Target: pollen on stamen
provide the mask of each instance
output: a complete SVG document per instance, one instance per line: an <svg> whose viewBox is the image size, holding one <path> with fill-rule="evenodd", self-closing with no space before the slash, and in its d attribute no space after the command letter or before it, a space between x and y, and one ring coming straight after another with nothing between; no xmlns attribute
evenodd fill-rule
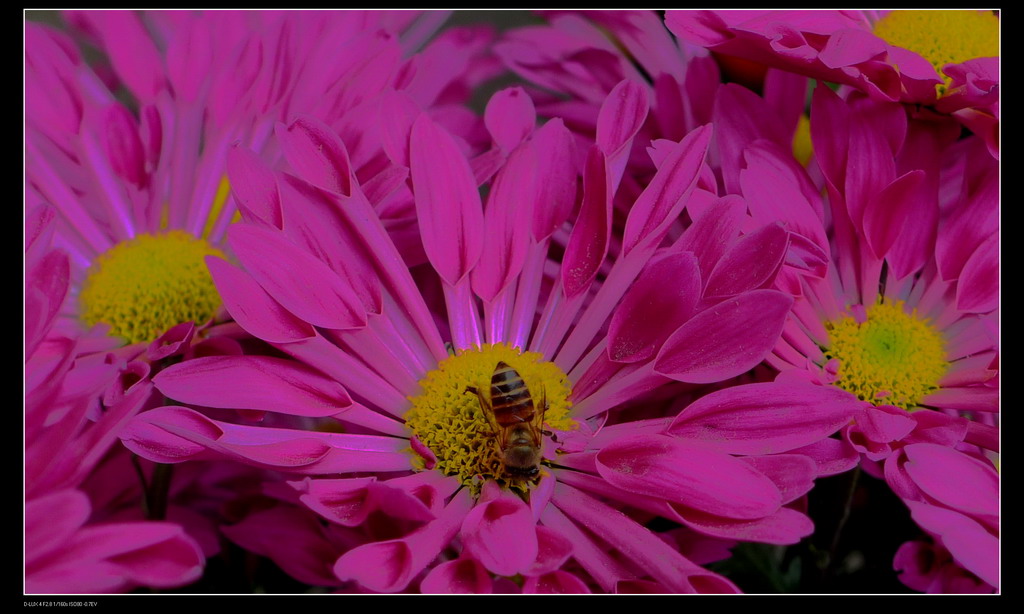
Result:
<svg viewBox="0 0 1024 614"><path fill-rule="evenodd" d="M444 360L420 382L421 393L411 398L412 407L406 414L406 423L419 442L428 447L437 459L434 469L451 476L456 476L476 495L484 481L493 480L503 487L523 491L529 490L531 480L511 476L505 471L495 432L480 406L477 396L466 392L467 386L483 391L489 391L492 376L498 363L504 362L514 368L521 376L536 404L542 390L549 406L544 417L544 426L563 431L575 429L578 424L568 415L571 404L568 398L571 391L566 374L552 362L545 361L540 353L524 352L507 344L495 344L462 351ZM413 454L414 468L424 470L422 457Z"/></svg>
<svg viewBox="0 0 1024 614"><path fill-rule="evenodd" d="M222 302L204 261L207 254L225 258L225 253L206 242L180 230L156 234L142 234L118 244L98 257L92 266L78 298L81 318L89 326L102 323L110 325L110 334L134 343L153 340L173 326L188 321L200 323L210 319Z"/></svg>
<svg viewBox="0 0 1024 614"><path fill-rule="evenodd" d="M824 349L826 360L838 359L839 367L836 385L854 394L862 400L879 405L890 405L913 411L924 396L938 389L938 383L948 368L943 337L927 320L917 317L916 313L906 313L900 300L894 303L878 303L868 308L864 319L848 316L826 323L830 338L830 346Z"/></svg>
<svg viewBox="0 0 1024 614"><path fill-rule="evenodd" d="M999 55L999 18L990 11L964 10L894 10L874 24L873 32L890 44L913 51L928 60L945 80L947 84L937 86L938 95L943 96L951 80L942 71L943 66L982 57L995 57Z"/></svg>

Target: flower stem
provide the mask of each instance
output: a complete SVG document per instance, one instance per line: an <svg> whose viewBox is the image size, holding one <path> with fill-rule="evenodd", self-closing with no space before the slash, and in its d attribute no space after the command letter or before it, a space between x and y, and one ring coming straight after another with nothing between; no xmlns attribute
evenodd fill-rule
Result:
<svg viewBox="0 0 1024 614"><path fill-rule="evenodd" d="M837 556L837 552L842 532L850 516L853 499L858 485L861 472L859 464L853 471L850 480L844 503L842 512L835 529L829 549L827 562L822 574L826 576L830 573L836 562Z"/></svg>

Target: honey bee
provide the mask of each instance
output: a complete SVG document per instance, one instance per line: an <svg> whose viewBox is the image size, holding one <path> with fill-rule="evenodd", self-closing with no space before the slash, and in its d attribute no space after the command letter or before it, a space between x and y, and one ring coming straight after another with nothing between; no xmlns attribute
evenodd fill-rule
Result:
<svg viewBox="0 0 1024 614"><path fill-rule="evenodd" d="M536 403L521 375L513 367L499 360L491 377L490 395L484 395L477 387L467 386L464 392L475 394L480 402L481 410L493 429L496 443L506 472L512 476L523 478L533 478L539 473L544 418L548 405L544 388L539 389L540 394Z"/></svg>

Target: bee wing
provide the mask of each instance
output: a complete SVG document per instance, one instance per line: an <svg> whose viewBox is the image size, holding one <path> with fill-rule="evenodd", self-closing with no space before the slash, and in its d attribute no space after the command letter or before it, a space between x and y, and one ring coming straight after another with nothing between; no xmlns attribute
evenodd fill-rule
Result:
<svg viewBox="0 0 1024 614"><path fill-rule="evenodd" d="M467 391L471 391L477 396L482 413L492 429L493 433L497 439L497 444L500 450L504 450L507 445L508 435L508 430L499 426L494 415L490 400L485 397L478 389L474 388L471 389L467 388Z"/></svg>
<svg viewBox="0 0 1024 614"><path fill-rule="evenodd" d="M480 401L480 413L483 413L483 418L486 419L487 423L498 438L498 442L502 449L505 449L505 443L508 439L508 434L505 429L498 426L498 422L495 418L495 411L490 402L478 389L471 386L466 386L466 392L476 395L476 400Z"/></svg>

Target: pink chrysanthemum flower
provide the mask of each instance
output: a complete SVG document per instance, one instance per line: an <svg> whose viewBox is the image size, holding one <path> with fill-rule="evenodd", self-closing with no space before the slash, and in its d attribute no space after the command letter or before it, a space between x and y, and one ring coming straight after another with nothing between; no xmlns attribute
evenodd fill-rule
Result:
<svg viewBox="0 0 1024 614"><path fill-rule="evenodd" d="M238 212L227 176L227 150L238 141L273 161L279 154L265 146L274 124L297 112L313 113L361 144L353 154L357 169L366 180L390 176L377 133L367 134L367 117L378 113L374 98L387 84L397 81L413 102L441 112L482 75L462 75L443 65L445 58L458 55L461 65L479 73L468 61L479 51L480 37L469 32L439 40L415 58L406 58L446 19L447 13L385 12L173 12L88 11L70 13L67 18L110 58L94 72L63 33L35 24L26 24L27 174L28 202L48 202L60 213L53 243L71 256L72 298L62 311L61 330L70 331L105 324L112 338L131 344L151 342L179 323L207 324L222 304L203 261L208 254L224 257L224 232ZM112 92L119 87L132 101L123 105Z"/></svg>
<svg viewBox="0 0 1024 614"><path fill-rule="evenodd" d="M998 538L997 478L989 456L998 450L998 167L977 137L958 140L960 129L954 122L908 116L905 107L853 95L845 102L827 88L816 88L810 117L815 156L829 195L831 227L829 233L833 260L824 279L803 279L803 296L797 299L780 341L767 359L786 381L812 381L844 389L873 404L863 409L843 432L845 440L863 456L865 469L884 478L909 506L915 520L942 543L957 562L993 587L997 584ZM972 492L971 488L985 490L969 496L947 496L951 491ZM963 518L959 525L947 518Z"/></svg>
<svg viewBox="0 0 1024 614"><path fill-rule="evenodd" d="M116 441L119 428L140 410L153 384L141 386L111 405L101 408L99 398L118 378L118 368L103 361L77 358L79 340L50 334L63 295L67 292L70 266L66 255L46 247L46 237L52 232L53 212L44 208L30 215L26 251L27 276L26 297L25 497L25 593L100 593L125 591L140 586L167 588L190 583L202 574L204 559L200 546L177 525L169 522L97 522L95 517L103 515L83 489L83 483Z"/></svg>
<svg viewBox="0 0 1024 614"><path fill-rule="evenodd" d="M235 322L294 359L226 356L198 359L168 368L154 382L167 397L203 408L254 409L279 414L304 427L268 427L230 422L217 409L159 408L137 418L121 437L130 450L160 463L224 457L309 478L292 482L301 502L332 523L365 529L365 541L329 563L338 579L374 591L489 592L519 576L524 592L648 591L675 592L735 591L737 587L681 554L702 550L693 534L657 535L635 519L662 516L716 539L794 543L813 530L799 503L817 476L834 472L843 442L828 438L863 405L847 392L803 383L766 383L720 389L663 418L633 421L621 410L618 424L604 425L609 412L674 381L704 384L726 381L758 365L776 341L793 299L770 286L798 247L782 225L750 223L734 198L703 202L690 229L670 241L667 237L705 171L710 127L697 128L677 143L664 141L651 150L658 172L632 204L621 235L611 224L612 202L621 174L614 154L631 146L632 134L621 131L647 103L641 88L624 81L601 107L597 144L581 157L561 119L537 128L532 100L518 87L495 94L484 116L493 147L469 162L447 130L393 96L388 154L395 163L408 164L420 236L429 265L410 272L356 180L342 139L308 116L277 127L282 150L297 178L253 163L229 172L232 184L252 186L241 202L244 221L229 230L229 243L243 269L215 257L207 262ZM580 157L583 190L573 223L567 223L576 202ZM492 176L485 210L476 186ZM340 422L346 433L331 433L323 425Z"/></svg>
<svg viewBox="0 0 1024 614"><path fill-rule="evenodd" d="M770 11L766 10L668 11L665 25L681 39L728 56L735 56L827 81L858 87L874 99L931 105L943 113L950 113L985 140L992 155L998 155L999 43L999 18L993 11L961 10L847 11L819 10Z"/></svg>

